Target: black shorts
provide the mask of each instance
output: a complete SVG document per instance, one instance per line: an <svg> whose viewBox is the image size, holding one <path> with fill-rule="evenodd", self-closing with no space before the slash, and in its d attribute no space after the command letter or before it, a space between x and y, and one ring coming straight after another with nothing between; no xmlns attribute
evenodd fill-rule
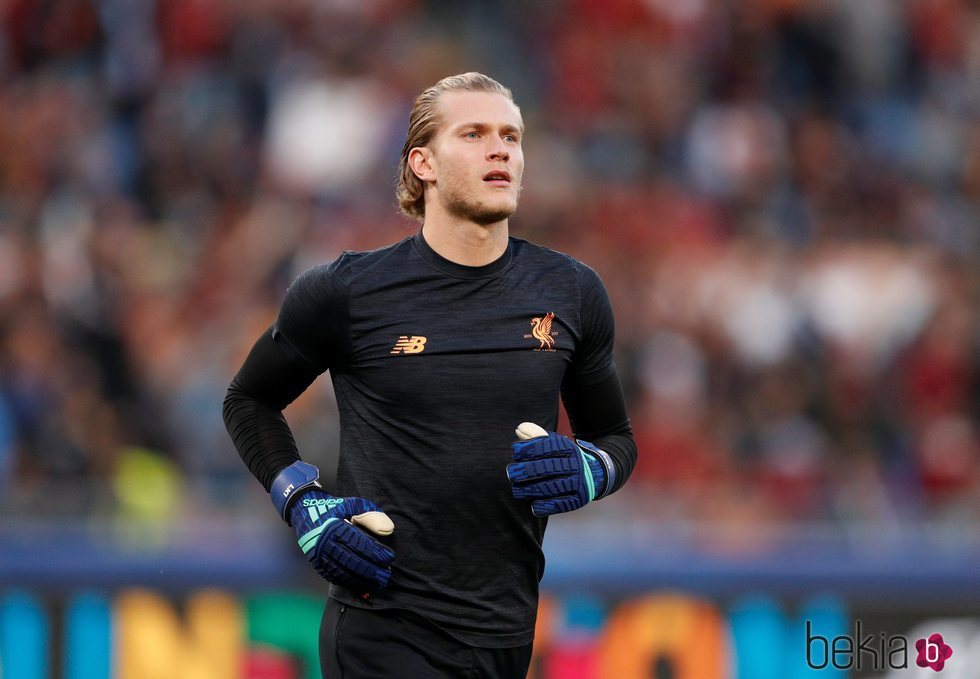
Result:
<svg viewBox="0 0 980 679"><path fill-rule="evenodd" d="M404 610L369 610L352 607L328 598L321 624L319 642L321 671L324 679L522 679L526 676L531 658L532 644L511 648L496 649L469 646L451 636L418 614Z"/></svg>

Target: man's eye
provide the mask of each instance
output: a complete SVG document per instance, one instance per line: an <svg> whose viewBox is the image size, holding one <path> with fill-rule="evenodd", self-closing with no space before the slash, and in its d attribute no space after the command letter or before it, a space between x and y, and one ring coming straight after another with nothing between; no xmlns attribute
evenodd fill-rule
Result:
<svg viewBox="0 0 980 679"><path fill-rule="evenodd" d="M474 139L478 137L478 133L472 131L467 133L464 136L467 138Z"/></svg>
<svg viewBox="0 0 980 679"><path fill-rule="evenodd" d="M518 142L518 138L514 135L505 135L504 137L505 141L516 143Z"/></svg>

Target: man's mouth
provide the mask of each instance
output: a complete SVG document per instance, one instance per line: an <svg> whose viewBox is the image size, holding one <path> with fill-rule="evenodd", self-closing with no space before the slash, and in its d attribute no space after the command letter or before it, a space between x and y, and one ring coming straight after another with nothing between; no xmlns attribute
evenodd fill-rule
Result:
<svg viewBox="0 0 980 679"><path fill-rule="evenodd" d="M509 173L503 170L494 170L484 175L483 180L495 184L499 183L504 185L510 183L511 177Z"/></svg>

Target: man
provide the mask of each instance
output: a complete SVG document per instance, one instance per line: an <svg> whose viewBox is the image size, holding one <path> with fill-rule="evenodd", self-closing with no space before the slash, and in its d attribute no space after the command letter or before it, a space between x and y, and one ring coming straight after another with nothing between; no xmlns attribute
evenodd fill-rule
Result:
<svg viewBox="0 0 980 679"><path fill-rule="evenodd" d="M289 287L276 323L256 343L228 391L224 411L227 428L248 467L265 486L282 517L292 525L310 562L332 585L320 632L321 664L324 677L524 677L529 664L543 559L541 546L548 515L574 510L621 487L633 469L636 452L612 355L613 319L606 292L594 271L570 257L509 236L508 219L517 208L523 170L522 117L508 89L483 74L469 73L443 79L416 99L401 160L397 194L403 211L423 222L419 234L373 252L345 253L335 262L306 271ZM301 461L281 410L329 369L340 411L341 446L336 489L321 489L316 468ZM579 442L554 433L561 395Z"/></svg>

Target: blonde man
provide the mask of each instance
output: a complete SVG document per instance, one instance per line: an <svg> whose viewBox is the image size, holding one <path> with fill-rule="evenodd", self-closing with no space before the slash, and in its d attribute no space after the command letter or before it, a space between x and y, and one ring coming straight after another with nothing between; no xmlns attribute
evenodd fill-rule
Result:
<svg viewBox="0 0 980 679"><path fill-rule="evenodd" d="M612 355L613 317L605 289L595 272L573 258L509 236L509 218L517 210L524 166L522 116L508 89L481 73L467 73L443 79L416 98L400 163L397 196L404 212L422 223L416 235L372 252L345 252L337 261L308 270L288 288L277 322L259 339L230 386L225 402L225 423L245 463L269 492L281 516L295 528L300 545L315 569L332 583L320 633L322 670L325 677L525 677L529 665L543 558L541 547L548 515L575 510L620 488L634 468L636 451ZM331 373L340 412L340 455L336 488L322 489L315 466L302 462L281 411L326 370ZM556 434L559 399L564 400L577 440Z"/></svg>

